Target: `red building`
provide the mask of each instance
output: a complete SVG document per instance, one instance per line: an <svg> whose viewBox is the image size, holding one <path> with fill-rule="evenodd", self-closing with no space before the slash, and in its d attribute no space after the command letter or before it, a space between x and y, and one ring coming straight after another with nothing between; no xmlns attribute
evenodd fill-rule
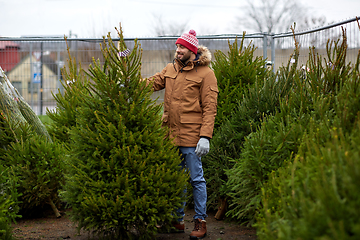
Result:
<svg viewBox="0 0 360 240"><path fill-rule="evenodd" d="M20 60L20 57L18 52L19 48L19 45L11 41L0 41L0 67L6 72L10 71L10 70L18 64Z"/></svg>

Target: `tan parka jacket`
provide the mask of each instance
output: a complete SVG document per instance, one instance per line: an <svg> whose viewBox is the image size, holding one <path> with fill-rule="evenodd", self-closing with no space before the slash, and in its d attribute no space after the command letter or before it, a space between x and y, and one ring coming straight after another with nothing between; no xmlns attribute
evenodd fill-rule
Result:
<svg viewBox="0 0 360 240"><path fill-rule="evenodd" d="M196 147L200 137L212 138L215 118L217 110L217 101L218 91L217 80L214 73L209 67L211 60L211 53L205 46L198 46L197 58L184 66L179 60L175 59L173 63L169 63L161 72L156 74L148 79L148 84L153 84L154 92L165 88L163 121L163 125L170 127L170 136L174 138L176 145L187 147Z"/></svg>

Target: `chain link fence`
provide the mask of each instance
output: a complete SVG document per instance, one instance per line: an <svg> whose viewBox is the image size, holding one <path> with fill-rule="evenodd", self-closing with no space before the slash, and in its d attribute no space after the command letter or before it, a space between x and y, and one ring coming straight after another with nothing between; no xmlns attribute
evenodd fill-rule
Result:
<svg viewBox="0 0 360 240"><path fill-rule="evenodd" d="M45 115L47 110L55 110L56 104L53 95L62 90L62 80L61 69L67 66L68 56L68 48L71 56L76 58L76 62L81 62L81 66L86 70L95 58L103 61L100 44L104 39L76 38L68 38L66 42L63 37L35 37L30 38L0 38L0 65L14 86L38 115ZM308 58L310 47L315 47L317 53L326 57L326 46L328 41L341 39L343 30L346 31L348 46L347 61L354 62L360 49L360 25L357 18L301 32L278 34L261 33L244 35L244 47L251 45L256 47L255 55L268 60L269 65L275 70L291 61L290 57L295 47L294 37L300 43L300 54L299 58L300 64L305 66ZM178 36L167 37L137 38L143 50L141 74L143 78L149 77L162 70L166 64L173 61L175 52L175 42ZM236 35L220 35L198 36L199 43L207 47L213 54L217 51L228 52L229 44L242 40L243 32ZM135 38L125 38L126 43L129 49L133 48ZM163 91L154 93L153 97L162 103ZM118 41L117 36L112 36L114 41Z"/></svg>

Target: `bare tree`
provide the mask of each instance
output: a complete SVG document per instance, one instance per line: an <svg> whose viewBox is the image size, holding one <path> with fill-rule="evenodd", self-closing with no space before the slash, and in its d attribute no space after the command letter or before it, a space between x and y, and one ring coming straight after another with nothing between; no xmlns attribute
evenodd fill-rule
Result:
<svg viewBox="0 0 360 240"><path fill-rule="evenodd" d="M290 26L295 22L304 22L304 21L308 15L308 11L307 7L303 5L297 0L247 0L247 6L243 8L243 15L236 19L236 30L247 31L252 30L256 32L278 33L290 31Z"/></svg>
<svg viewBox="0 0 360 240"><path fill-rule="evenodd" d="M327 21L325 16L306 16L303 20L303 21L296 24L297 25L297 29L298 31L305 30L309 30L316 27L320 27L325 25Z"/></svg>

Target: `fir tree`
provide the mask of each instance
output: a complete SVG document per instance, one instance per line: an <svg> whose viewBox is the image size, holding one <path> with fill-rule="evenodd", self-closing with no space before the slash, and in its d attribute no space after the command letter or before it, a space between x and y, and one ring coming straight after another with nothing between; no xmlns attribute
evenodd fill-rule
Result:
<svg viewBox="0 0 360 240"><path fill-rule="evenodd" d="M310 57L308 62L309 70L306 75L306 79L313 98L313 110L310 114L311 120L306 126L298 152L294 154L295 158L286 161L284 165L275 171L269 172L269 180L263 184L261 199L263 203L263 207L259 209L257 216L258 235L260 239L358 239L360 235L359 229L360 223L359 199L360 159L359 139L360 93L359 81L360 77L359 71L360 51L354 65L345 62L347 47L345 31L343 31L343 42L335 41L328 42L326 63L331 63L324 66L320 56L315 56L313 49L310 49Z"/></svg>
<svg viewBox="0 0 360 240"><path fill-rule="evenodd" d="M77 222L79 228L103 234L110 234L117 239L129 239L135 236L139 239L152 239L157 230L156 226L163 221L173 221L175 210L180 206L183 200L183 192L186 185L187 174L179 169L180 158L172 139L167 138L168 129L162 128L161 113L162 106L156 104L151 98L150 88L141 78L140 70L141 64L141 48L136 40L132 52L126 47L120 27L119 33L120 41L117 48L110 35L103 41L102 50L104 58L104 64L94 60L87 74L90 84L86 86L87 92L79 92L81 101L78 105L75 125L70 131L71 143L71 152L68 163L70 167L64 194L65 200L72 208L72 219Z"/></svg>
<svg viewBox="0 0 360 240"><path fill-rule="evenodd" d="M0 143L0 161L1 167L7 171L12 173L12 176L7 179L4 184L0 184L1 189L0 194L4 193L3 197L5 201L0 207L0 211L9 216L7 223L14 220L14 214L20 209L22 213L31 211L35 206L43 205L49 203L53 206L56 213L60 216L55 204L59 199L57 193L64 178L63 173L61 154L62 154L61 145L57 145L53 143L45 127L38 117L18 92L12 85L0 67L0 94L1 98L0 105L0 132L1 136ZM13 195L9 197L7 186L10 182L14 182L11 186ZM9 203L13 204L9 208L17 210L2 209L3 205L9 207ZM5 222L0 221L1 228L3 228Z"/></svg>
<svg viewBox="0 0 360 240"><path fill-rule="evenodd" d="M39 211L42 207L50 205L57 217L61 216L58 210L58 203L60 203L60 199L58 193L64 183L64 173L63 148L61 144L51 142L44 136L37 134L35 134L30 131L25 138L21 138L18 142L14 142L9 145L9 148L4 157L7 163L16 175L18 184L17 191L22 194L19 198L21 211L21 214L30 216Z"/></svg>
<svg viewBox="0 0 360 240"><path fill-rule="evenodd" d="M88 79L85 74L85 73L81 67L81 63L77 64L76 59L70 56L69 60L68 61L68 69L62 69L62 73L66 81L62 82L61 83L64 89L64 93L59 92L53 96L57 103L57 106L55 110L49 110L48 108L47 115L52 121L48 129L51 136L55 139L65 144L69 149L70 143L69 131L76 123L77 108L79 104L83 100L79 99L81 96L80 91L87 91L85 87L88 85ZM67 52L70 54L69 47Z"/></svg>
<svg viewBox="0 0 360 240"><path fill-rule="evenodd" d="M17 215L19 208L17 203L19 203L17 199L19 195L16 188L16 178L11 170L7 167L0 163L0 185L1 189L0 194L0 239L4 240L8 240L12 239L12 230L11 225L13 221L14 223L16 218L21 216Z"/></svg>
<svg viewBox="0 0 360 240"><path fill-rule="evenodd" d="M239 47L237 38L233 44L229 44L229 50L227 54L217 50L214 55L215 60L212 64L218 83L219 91L217 113L214 127L216 131L232 114L243 94L245 90L252 86L258 80L266 79L265 78L268 71L264 68L266 59L261 59L263 58L255 55L256 48L250 43L248 47L244 46L245 32L244 32Z"/></svg>
<svg viewBox="0 0 360 240"><path fill-rule="evenodd" d="M217 209L218 207L226 208L226 195L229 190L225 187L227 180L226 171L232 168L235 162L231 160L239 157L241 147L245 136L251 132L251 130L256 128L257 124L263 116L265 110L268 114L276 109L274 99L277 103L275 76L271 72L264 68L265 64L265 60L254 55L256 48L252 45L244 46L244 34L239 46L237 38L231 46L229 41L229 50L227 54L220 51L214 52L215 60L213 64L214 71L218 81L219 90L217 114L216 118L214 134L210 151L203 159L204 173L209 184L207 185L208 199L207 203L209 208ZM265 89L269 94L263 93ZM224 205L219 206L219 203Z"/></svg>
<svg viewBox="0 0 360 240"><path fill-rule="evenodd" d="M59 202L58 192L64 182L63 151L62 145L49 141L48 135L40 135L27 123L17 123L4 115L6 114L1 114L0 121L0 132L2 136L0 143L0 164L4 167L9 168L14 174L17 183L15 191L22 193L17 198L22 215L31 215L38 206L43 206L49 203L53 208L55 213L59 218L60 214L55 205Z"/></svg>

